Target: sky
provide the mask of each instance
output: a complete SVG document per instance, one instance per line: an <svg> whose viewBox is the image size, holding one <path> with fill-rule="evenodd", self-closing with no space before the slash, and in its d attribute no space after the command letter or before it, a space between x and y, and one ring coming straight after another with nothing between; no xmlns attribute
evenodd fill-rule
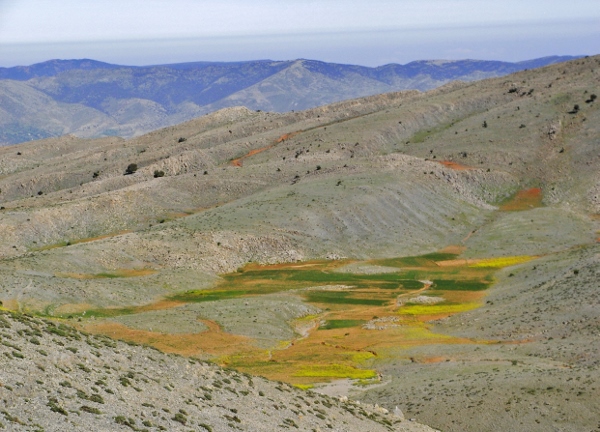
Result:
<svg viewBox="0 0 600 432"><path fill-rule="evenodd" d="M117 64L144 65L199 61L236 61L261 59L284 60L303 58L371 66L427 59L487 59L517 61L552 55L591 55L600 53L600 0L260 0L0 0L0 67L27 65L52 59L90 58Z"/></svg>

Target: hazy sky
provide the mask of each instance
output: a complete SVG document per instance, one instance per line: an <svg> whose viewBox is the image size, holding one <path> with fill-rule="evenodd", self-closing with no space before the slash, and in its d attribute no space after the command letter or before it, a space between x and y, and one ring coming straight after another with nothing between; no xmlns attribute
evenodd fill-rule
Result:
<svg viewBox="0 0 600 432"><path fill-rule="evenodd" d="M393 62L402 63L420 59L456 59L463 58L494 59L515 61L556 54L600 54L600 0L592 0L323 0L0 0L0 67L34 63L54 58L90 58L120 64L153 64L192 61L220 61L309 58L327 61L368 65L379 65Z"/></svg>

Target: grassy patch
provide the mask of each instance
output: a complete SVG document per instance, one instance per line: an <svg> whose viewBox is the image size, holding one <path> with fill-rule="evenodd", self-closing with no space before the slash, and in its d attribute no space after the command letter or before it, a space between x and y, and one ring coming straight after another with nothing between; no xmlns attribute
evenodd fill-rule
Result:
<svg viewBox="0 0 600 432"><path fill-rule="evenodd" d="M423 129L415 133L410 139L410 143L423 143L428 136L436 134L445 130L451 127L453 123L449 123L445 124L442 124L432 128L428 129Z"/></svg>
<svg viewBox="0 0 600 432"><path fill-rule="evenodd" d="M221 300L240 297L248 293L248 291L238 290L197 290L176 294L169 297L169 300L190 303L195 303Z"/></svg>
<svg viewBox="0 0 600 432"><path fill-rule="evenodd" d="M431 260L418 256L411 256L409 257L405 257L385 259L375 260L371 262L371 264L389 267L396 267L400 268L407 267L425 267L430 266L436 264Z"/></svg>
<svg viewBox="0 0 600 432"><path fill-rule="evenodd" d="M350 356L351 361L356 364L361 364L375 357L375 355L370 352L367 351L363 352L351 352L347 354Z"/></svg>
<svg viewBox="0 0 600 432"><path fill-rule="evenodd" d="M451 253L437 252L433 252L435 253L431 253L423 255L420 257L425 258L431 260L435 262L450 260L456 259L458 256L458 254Z"/></svg>
<svg viewBox="0 0 600 432"><path fill-rule="evenodd" d="M523 263L532 260L537 257L531 256L512 256L510 257L500 257L496 258L484 259L470 266L474 268L501 268Z"/></svg>
<svg viewBox="0 0 600 432"><path fill-rule="evenodd" d="M416 280L404 279L405 280L401 280L401 283L404 288L411 290L419 289L424 287L424 284L421 282Z"/></svg>
<svg viewBox="0 0 600 432"><path fill-rule="evenodd" d="M320 326L319 329L322 330L337 329L342 328L357 327L365 323L367 321L363 320L341 319L334 319L332 320L327 320L325 324Z"/></svg>
<svg viewBox="0 0 600 432"><path fill-rule="evenodd" d="M471 310L479 306L487 288L491 286L496 268L525 259L521 257L483 260L476 266L470 266L466 260L456 260L457 254L443 251L424 255L357 262L349 260L294 263L267 265L249 264L238 271L223 275L214 288L176 293L156 303L132 308L88 310L85 316L108 318L176 307L186 303L208 302L294 291L290 295L303 297L306 302L315 304L325 310L320 315L308 315L291 321L306 330L301 337L273 342L268 351L254 345L255 339L223 331L218 323L203 319L209 330L196 334L161 334L133 329L117 323L107 322L96 324L94 331L152 345L168 352L211 355L217 362L243 371L293 383L308 389L313 383L343 378L367 381L376 377L375 371L366 369L378 356L421 345L474 343L468 339L436 334L428 328L427 321ZM413 296L410 292L424 289L424 284L419 280L432 280L433 284L423 295L443 295L445 301L434 305L408 304L398 308L395 303L398 295ZM342 273L335 270L349 264L394 267L399 270L389 273ZM395 321L383 321L379 332L362 327L368 321L379 317L393 316ZM316 332L313 328L323 316L327 321ZM260 330L261 322L256 320L247 324Z"/></svg>
<svg viewBox="0 0 600 432"><path fill-rule="evenodd" d="M341 292L317 291L312 291L305 294L305 297L308 302L315 303L347 304L360 305L382 306L388 304L390 300L384 299L363 298L351 297L348 295L351 293Z"/></svg>
<svg viewBox="0 0 600 432"><path fill-rule="evenodd" d="M430 305L408 304L402 307L399 312L402 315L449 315L464 312L475 309L481 305L478 303L466 303L462 304L440 304Z"/></svg>
<svg viewBox="0 0 600 432"><path fill-rule="evenodd" d="M377 375L375 371L371 370L366 370L355 368L354 367L340 364L332 364L330 365L314 365L301 367L298 371L293 374L294 377L308 377L339 378L362 379L374 378Z"/></svg>
<svg viewBox="0 0 600 432"><path fill-rule="evenodd" d="M442 279L434 279L432 289L435 290L449 290L472 291L477 291L486 290L490 285L489 283L480 281L464 280L456 280L450 279L446 280Z"/></svg>
<svg viewBox="0 0 600 432"><path fill-rule="evenodd" d="M308 390L314 388L314 385L310 384L294 384L293 386L302 390Z"/></svg>

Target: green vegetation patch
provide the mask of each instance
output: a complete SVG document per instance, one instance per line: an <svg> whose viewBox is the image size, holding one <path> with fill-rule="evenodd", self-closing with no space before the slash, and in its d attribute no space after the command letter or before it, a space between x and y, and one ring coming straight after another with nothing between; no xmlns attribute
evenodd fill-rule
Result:
<svg viewBox="0 0 600 432"><path fill-rule="evenodd" d="M406 279L402 279L401 282L402 286L407 289L419 289L424 287L424 284L421 282L416 280Z"/></svg>
<svg viewBox="0 0 600 432"><path fill-rule="evenodd" d="M327 320L324 324L319 327L319 330L339 329L342 328L359 327L367 321L361 320L339 319L334 319L332 320Z"/></svg>
<svg viewBox="0 0 600 432"><path fill-rule="evenodd" d="M457 254L440 252L434 252L432 253L416 256L412 256L393 258L380 259L371 261L372 264L383 266L396 267L402 268L403 267L437 267L436 262L456 259L458 256Z"/></svg>
<svg viewBox="0 0 600 432"><path fill-rule="evenodd" d="M268 294L295 289L305 288L312 285L345 285L360 289L365 288L376 288L389 290L406 289L406 285L415 286L418 282L404 279L400 273L361 274L330 272L312 269L301 270L291 269L266 269L262 270L247 270L230 274L223 276L226 282L220 286L233 288L242 285L249 287L252 294Z"/></svg>
<svg viewBox="0 0 600 432"><path fill-rule="evenodd" d="M449 128L454 124L448 123L444 124L428 129L423 129L415 133L410 139L410 143L423 143L428 136L436 134L441 132Z"/></svg>
<svg viewBox="0 0 600 432"><path fill-rule="evenodd" d="M420 257L424 258L437 262L443 261L452 260L456 259L458 256L458 254L449 253L437 252L433 252L435 253L431 253L423 255Z"/></svg>
<svg viewBox="0 0 600 432"><path fill-rule="evenodd" d="M173 295L168 298L171 300L192 303L215 301L243 296L243 295L248 294L248 291L242 290L196 290L190 291Z"/></svg>
<svg viewBox="0 0 600 432"><path fill-rule="evenodd" d="M449 315L469 311L477 308L481 305L477 303L465 303L461 304L442 304L428 305L408 304L402 307L399 312L402 315Z"/></svg>
<svg viewBox="0 0 600 432"><path fill-rule="evenodd" d="M487 282L468 280L454 280L434 279L432 287L433 290L444 290L473 291L479 291L486 290L491 284Z"/></svg>
<svg viewBox="0 0 600 432"><path fill-rule="evenodd" d="M388 304L390 300L386 299L360 298L354 297L350 297L351 293L335 291L311 291L305 294L305 297L308 302L315 303L347 304L382 306Z"/></svg>

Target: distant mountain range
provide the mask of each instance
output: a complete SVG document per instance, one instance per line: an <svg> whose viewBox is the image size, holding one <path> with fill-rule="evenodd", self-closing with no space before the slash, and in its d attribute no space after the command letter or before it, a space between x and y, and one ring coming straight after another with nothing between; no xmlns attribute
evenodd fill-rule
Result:
<svg viewBox="0 0 600 432"><path fill-rule="evenodd" d="M53 60L29 66L0 68L0 145L11 144L70 133L83 137L117 136L130 137L188 120L225 107L244 106L253 110L278 111L302 110L338 101L393 91L412 89L425 91L455 80L470 81L499 76L573 59L573 56L553 56L516 63L472 60L446 61L440 60L411 62L405 65L391 64L373 68L361 66L329 63L311 60L276 61L266 60L224 63L220 62L199 62L138 67L115 65L92 60Z"/></svg>

